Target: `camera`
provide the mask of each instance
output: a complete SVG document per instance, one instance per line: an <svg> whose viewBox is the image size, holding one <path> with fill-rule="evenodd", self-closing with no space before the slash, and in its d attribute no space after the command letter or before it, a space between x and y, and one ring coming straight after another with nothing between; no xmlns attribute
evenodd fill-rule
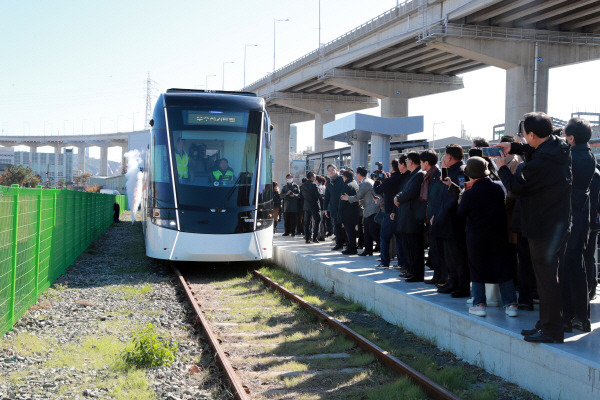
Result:
<svg viewBox="0 0 600 400"><path fill-rule="evenodd" d="M377 166L377 170L373 172L371 176L373 180L383 180L385 177L385 175L383 171L383 164L380 162L376 162L375 165Z"/></svg>

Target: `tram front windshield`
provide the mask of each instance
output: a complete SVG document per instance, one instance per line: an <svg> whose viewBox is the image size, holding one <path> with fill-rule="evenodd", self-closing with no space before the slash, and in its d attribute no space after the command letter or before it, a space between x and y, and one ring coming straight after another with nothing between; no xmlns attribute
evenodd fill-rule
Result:
<svg viewBox="0 0 600 400"><path fill-rule="evenodd" d="M195 109L167 108L169 132L171 136L172 153L179 207L194 209L222 209L255 205L256 192L256 173L258 165L259 147L259 140L262 124L262 113L258 111L204 110Z"/></svg>

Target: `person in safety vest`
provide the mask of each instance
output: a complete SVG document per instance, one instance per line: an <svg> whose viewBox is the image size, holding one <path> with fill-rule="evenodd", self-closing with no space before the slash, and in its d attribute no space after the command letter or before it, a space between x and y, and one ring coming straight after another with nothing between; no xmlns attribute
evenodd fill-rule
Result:
<svg viewBox="0 0 600 400"><path fill-rule="evenodd" d="M231 184L235 181L233 169L228 166L228 160L225 158L223 158L218 161L218 168L213 170L211 173L211 181L216 185L220 185Z"/></svg>
<svg viewBox="0 0 600 400"><path fill-rule="evenodd" d="M183 139L179 138L176 143L176 160L177 172L180 180L189 178L189 158L188 154L184 151L184 144Z"/></svg>

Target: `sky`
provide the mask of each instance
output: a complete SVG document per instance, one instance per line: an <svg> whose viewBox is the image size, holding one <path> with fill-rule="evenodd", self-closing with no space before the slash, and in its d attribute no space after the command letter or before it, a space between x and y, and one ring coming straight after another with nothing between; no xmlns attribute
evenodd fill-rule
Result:
<svg viewBox="0 0 600 400"><path fill-rule="evenodd" d="M168 88L199 88L237 90L243 87L245 69L247 84L262 78L273 70L273 18L290 20L276 23L276 69L319 47L319 0L243 0L115 1L23 0L0 2L0 13L3 17L0 34L0 135L105 133L144 128L147 76L151 77L153 98ZM491 67L463 75L465 89L409 100L409 115L424 115L425 131L410 138L431 138L434 122L436 137L459 136L462 122L468 135L491 137L492 126L504 121L505 74L503 70ZM567 120L573 111L599 112L600 60L550 70L549 114ZM321 0L321 42L326 43L395 6L395 0ZM314 144L314 122L298 123L298 150ZM109 150L109 159L120 160L120 148ZM379 116L379 108L359 111ZM91 156L98 157L99 151L92 147ZM244 49L247 54L244 70Z"/></svg>

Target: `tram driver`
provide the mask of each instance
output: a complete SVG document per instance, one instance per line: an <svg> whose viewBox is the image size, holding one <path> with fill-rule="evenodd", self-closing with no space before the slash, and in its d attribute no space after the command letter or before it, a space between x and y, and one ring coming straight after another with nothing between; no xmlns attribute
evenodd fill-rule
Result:
<svg viewBox="0 0 600 400"><path fill-rule="evenodd" d="M226 185L230 185L234 183L235 179L234 173L233 169L229 167L228 160L225 158L221 158L217 164L217 168L212 171L210 177L212 183L216 186Z"/></svg>

